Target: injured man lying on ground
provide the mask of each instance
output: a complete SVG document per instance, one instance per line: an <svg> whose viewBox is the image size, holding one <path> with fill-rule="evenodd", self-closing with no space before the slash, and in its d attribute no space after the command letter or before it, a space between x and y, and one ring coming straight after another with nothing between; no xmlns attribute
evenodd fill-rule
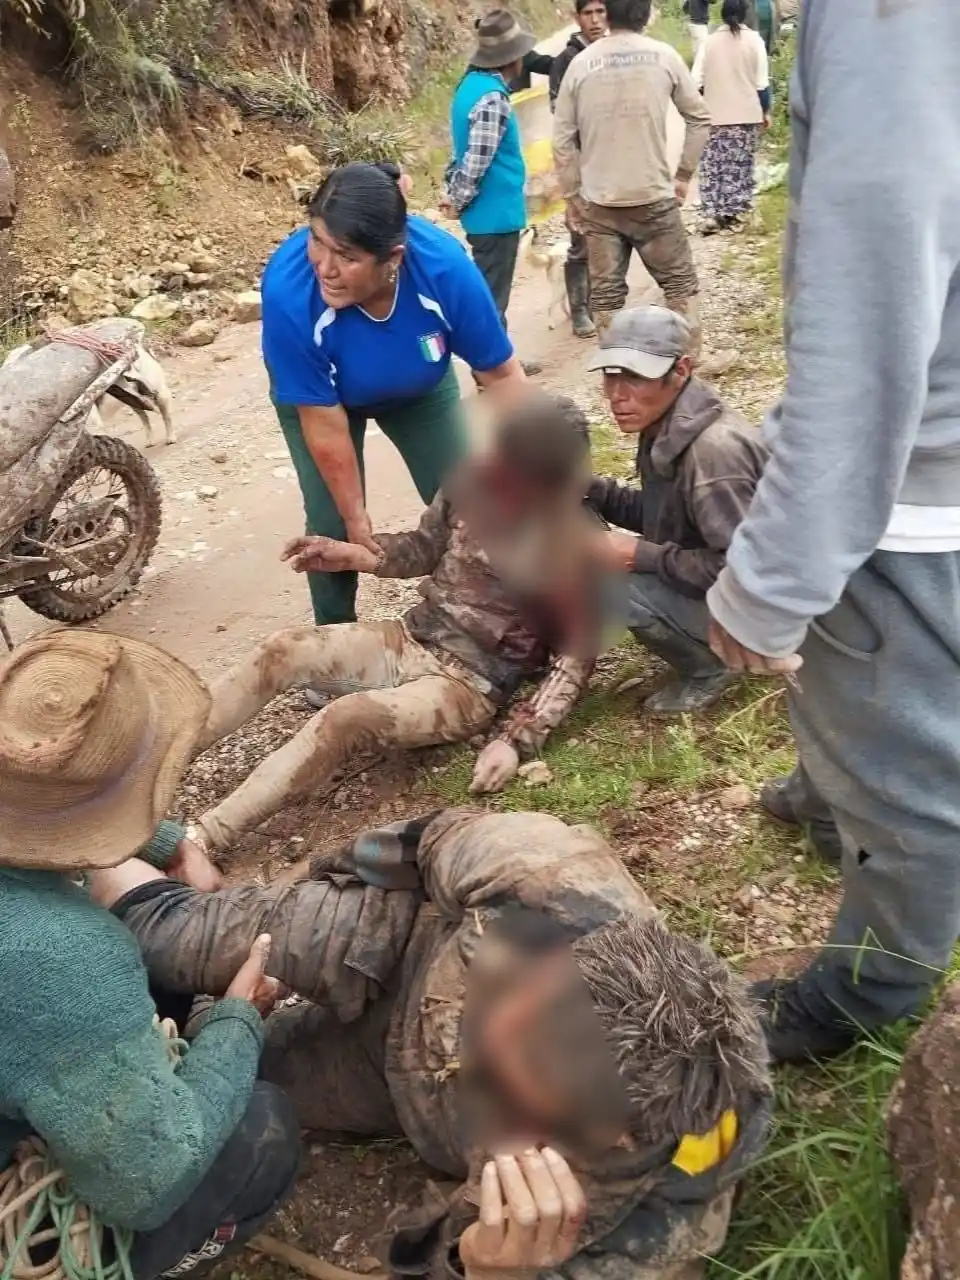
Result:
<svg viewBox="0 0 960 1280"><path fill-rule="evenodd" d="M386 578L420 578L421 600L399 620L287 628L270 636L212 688L213 707L198 749L203 750L248 722L281 692L304 684L335 698L216 807L199 816L195 836L208 850L221 851L281 808L309 794L323 793L358 755L387 747L412 748L464 741L485 732L525 679L543 678L532 698L515 706L476 763L473 791L497 791L515 776L521 760L536 755L586 687L599 648L615 635L615 574L600 565L599 522L583 503L590 480L589 437L585 415L571 402L532 391L500 420L490 452L473 458L437 496L414 531L377 536L378 550L313 535L294 540L285 553L296 571L360 571Z"/></svg>
<svg viewBox="0 0 960 1280"><path fill-rule="evenodd" d="M532 1186L558 1151L557 1186L566 1160L586 1202L582 1213L569 1208L570 1240L533 1260L533 1270L574 1280L696 1280L725 1238L737 1183L763 1146L770 1115L770 1082L762 1028L740 982L705 946L670 933L651 902L598 832L545 814L452 809L360 834L350 845L300 864L271 887L243 886L203 894L135 860L93 876L92 893L132 931L157 992L215 997L225 990L259 934L272 937L269 971L302 998L275 1011L267 1020L262 1076L285 1090L308 1130L365 1137L405 1135L425 1163L463 1182L450 1200L430 1203L396 1227L388 1249L394 1274L455 1277L479 1267L490 1251L475 1227L483 1186L499 1204L495 1176L506 1194L522 1171ZM592 1018L604 1060L584 1065ZM203 1022L203 1001L196 1002L187 1035ZM581 1003L563 973L577 972Z"/></svg>

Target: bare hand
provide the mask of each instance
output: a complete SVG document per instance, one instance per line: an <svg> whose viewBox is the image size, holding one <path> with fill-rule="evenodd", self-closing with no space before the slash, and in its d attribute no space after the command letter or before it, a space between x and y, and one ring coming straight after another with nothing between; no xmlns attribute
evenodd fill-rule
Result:
<svg viewBox="0 0 960 1280"><path fill-rule="evenodd" d="M409 200L413 191L414 185L412 177L407 172L402 172L398 180L398 187L405 200Z"/></svg>
<svg viewBox="0 0 960 1280"><path fill-rule="evenodd" d="M764 131L768 130L771 126L772 121L770 114L764 114L763 118L762 127Z"/></svg>
<svg viewBox="0 0 960 1280"><path fill-rule="evenodd" d="M476 762L469 790L471 794L484 794L501 790L517 776L520 762L516 749L508 742L502 739L495 739L482 750Z"/></svg>
<svg viewBox="0 0 960 1280"><path fill-rule="evenodd" d="M372 572L376 566L378 556L366 547L318 535L306 535L293 539L287 543L281 555L281 560L288 561L295 572L324 572L331 573L348 571L361 572Z"/></svg>
<svg viewBox="0 0 960 1280"><path fill-rule="evenodd" d="M278 980L267 976L264 972L269 959L272 940L269 934L262 934L254 941L248 957L226 992L226 998L236 998L246 1000L252 1004L264 1019L271 1013L278 999L282 998L284 990Z"/></svg>
<svg viewBox="0 0 960 1280"><path fill-rule="evenodd" d="M617 530L609 530L601 534L598 549L600 561L606 568L616 571L631 571L633 568L639 540L636 536Z"/></svg>
<svg viewBox="0 0 960 1280"><path fill-rule="evenodd" d="M675 181L675 195L678 202L681 206L686 202L689 191L690 181L678 178Z"/></svg>
<svg viewBox="0 0 960 1280"><path fill-rule="evenodd" d="M460 1240L459 1250L468 1280L477 1272L524 1270L534 1272L563 1265L577 1250L581 1228L587 1216L587 1206L583 1191L562 1155L549 1148L525 1151L520 1157L500 1156L484 1165L481 1177L479 1221L467 1228Z"/></svg>
<svg viewBox="0 0 960 1280"><path fill-rule="evenodd" d="M575 235L583 231L583 202L580 196L573 196L566 199L565 212L565 222L568 230Z"/></svg>
<svg viewBox="0 0 960 1280"><path fill-rule="evenodd" d="M792 676L802 667L803 661L800 655L795 653L784 657L776 658L759 654L743 645L728 633L719 623L711 619L709 625L708 639L711 650L730 670L737 672L749 672L755 674Z"/></svg>
<svg viewBox="0 0 960 1280"><path fill-rule="evenodd" d="M192 887L201 892L213 892L223 887L224 880L221 873L211 860L206 850L193 840L186 837L179 842L173 858L167 863L166 872L169 877Z"/></svg>
<svg viewBox="0 0 960 1280"><path fill-rule="evenodd" d="M375 555L379 552L379 547L374 540L372 526L369 516L365 509L353 518L345 521L346 529L346 541L370 549Z"/></svg>

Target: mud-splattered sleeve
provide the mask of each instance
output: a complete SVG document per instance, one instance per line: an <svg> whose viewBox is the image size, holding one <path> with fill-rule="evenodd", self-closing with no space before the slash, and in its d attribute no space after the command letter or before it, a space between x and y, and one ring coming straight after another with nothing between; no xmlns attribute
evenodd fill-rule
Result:
<svg viewBox="0 0 960 1280"><path fill-rule="evenodd" d="M384 557L377 569L377 576L388 578L410 578L427 576L434 572L447 548L450 535L450 504L440 491L425 511L416 530L376 535L375 540L384 552Z"/></svg>
<svg viewBox="0 0 960 1280"><path fill-rule="evenodd" d="M532 697L517 704L507 718L500 736L514 746L523 759L533 758L541 751L551 733L564 721L585 691L595 665L593 661L563 656L555 660L549 672Z"/></svg>

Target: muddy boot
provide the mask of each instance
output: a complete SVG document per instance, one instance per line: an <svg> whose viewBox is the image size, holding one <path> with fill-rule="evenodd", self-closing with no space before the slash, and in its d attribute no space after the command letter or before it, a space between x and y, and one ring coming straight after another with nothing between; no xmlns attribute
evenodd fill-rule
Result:
<svg viewBox="0 0 960 1280"><path fill-rule="evenodd" d="M565 264L565 282L573 332L576 337L586 339L595 336L597 331L590 314L589 305L589 269L586 262L568 260Z"/></svg>
<svg viewBox="0 0 960 1280"><path fill-rule="evenodd" d="M734 673L724 670L705 676L692 676L672 681L645 700L644 707L648 714L663 716L694 714L707 710L718 702L725 692L738 679Z"/></svg>
<svg viewBox="0 0 960 1280"><path fill-rule="evenodd" d="M760 807L771 817L785 825L803 827L808 830L810 842L818 855L828 864L839 865L842 859L842 840L830 810L813 789L802 769L796 769L792 775L772 780L764 785L759 796Z"/></svg>
<svg viewBox="0 0 960 1280"><path fill-rule="evenodd" d="M858 1036L857 1029L838 1012L831 1022L822 1022L808 1007L804 999L803 982L793 979L769 979L753 983L749 989L750 996L760 1006L761 1022L773 1063L806 1063L834 1058L852 1048Z"/></svg>
<svg viewBox="0 0 960 1280"><path fill-rule="evenodd" d="M602 339L605 333L609 328L615 318L620 313L617 311L595 311L592 316L597 336Z"/></svg>

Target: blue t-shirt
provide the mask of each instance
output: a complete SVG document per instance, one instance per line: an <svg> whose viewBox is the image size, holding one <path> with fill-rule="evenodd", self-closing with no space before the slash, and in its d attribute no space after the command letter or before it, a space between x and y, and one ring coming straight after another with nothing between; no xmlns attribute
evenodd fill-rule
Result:
<svg viewBox="0 0 960 1280"><path fill-rule="evenodd" d="M485 280L459 241L423 218L408 217L406 250L393 311L385 320L374 320L356 305L339 310L327 307L307 255L308 227L295 232L273 253L262 279L263 353L276 402L289 405L364 407L422 396L437 386L446 373L454 353L480 373L495 369L514 354Z"/></svg>

